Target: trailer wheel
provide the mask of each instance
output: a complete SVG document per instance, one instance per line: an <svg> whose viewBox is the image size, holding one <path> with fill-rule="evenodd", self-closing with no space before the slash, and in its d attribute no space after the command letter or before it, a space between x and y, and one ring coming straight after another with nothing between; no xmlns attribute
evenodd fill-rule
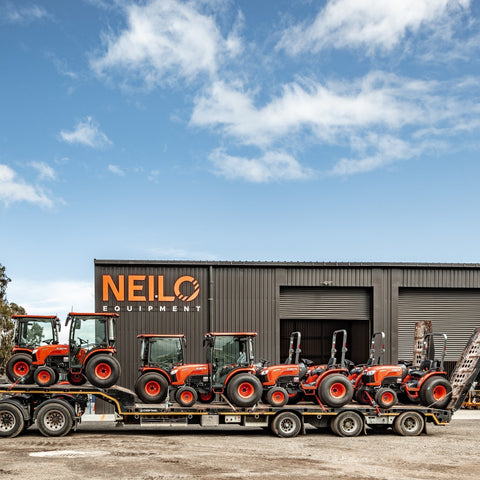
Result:
<svg viewBox="0 0 480 480"><path fill-rule="evenodd" d="M42 387L47 387L52 385L56 383L57 379L57 375L54 370L50 367L46 366L42 366L37 368L34 373L34 380L36 384Z"/></svg>
<svg viewBox="0 0 480 480"><path fill-rule="evenodd" d="M149 372L139 377L135 385L135 391L141 400L146 403L159 403L166 399L168 387L168 383L164 376L155 372Z"/></svg>
<svg viewBox="0 0 480 480"><path fill-rule="evenodd" d="M70 411L66 406L59 402L51 402L39 407L36 420L36 424L39 430L44 436L57 437L63 436L69 433L73 426L74 420Z"/></svg>
<svg viewBox="0 0 480 480"><path fill-rule="evenodd" d="M259 379L252 374L238 374L229 381L227 388L227 395L231 402L240 407L247 407L255 405L261 398L263 391L262 385Z"/></svg>
<svg viewBox="0 0 480 480"><path fill-rule="evenodd" d="M430 406L441 409L446 407L450 400L452 389L450 382L446 378L440 377L433 377L426 380L422 386L419 393L421 403L425 406Z"/></svg>
<svg viewBox="0 0 480 480"><path fill-rule="evenodd" d="M71 373L73 372L68 372L67 375L67 381L72 385L80 386L86 383L86 379L82 373L77 372Z"/></svg>
<svg viewBox="0 0 480 480"><path fill-rule="evenodd" d="M301 419L294 413L289 411L278 413L272 420L271 425L271 429L273 433L280 437L288 438L292 438L298 435L302 427Z"/></svg>
<svg viewBox="0 0 480 480"><path fill-rule="evenodd" d="M280 387L274 387L269 389L266 396L267 398L267 402L271 405L275 407L281 407L288 403L289 398L288 393L284 388Z"/></svg>
<svg viewBox="0 0 480 480"><path fill-rule="evenodd" d="M396 393L393 389L386 387L380 388L377 392L375 396L375 400L378 405L382 408L386 408L386 409L390 408L397 403L398 399Z"/></svg>
<svg viewBox="0 0 480 480"><path fill-rule="evenodd" d="M114 385L118 381L121 372L121 368L118 360L110 355L99 354L92 358L87 364L85 372L87 378L92 385L102 388L108 388Z"/></svg>
<svg viewBox="0 0 480 480"><path fill-rule="evenodd" d="M24 418L22 412L19 407L15 405L7 403L2 403L0 406L0 437L14 437L18 435L24 431L25 423Z"/></svg>
<svg viewBox="0 0 480 480"><path fill-rule="evenodd" d="M9 358L6 364L6 374L9 380L13 383L24 377L24 383L31 383L33 379L32 366L32 361L31 356L22 353L18 353Z"/></svg>
<svg viewBox="0 0 480 480"><path fill-rule="evenodd" d="M186 407L190 407L196 403L198 396L196 391L191 387L182 387L177 390L175 397L176 400L181 406Z"/></svg>
<svg viewBox="0 0 480 480"><path fill-rule="evenodd" d="M412 411L408 411L399 415L395 420L393 424L393 431L399 435L406 436L415 436L419 435L423 430L424 424L424 420L421 414L417 412Z"/></svg>
<svg viewBox="0 0 480 480"><path fill-rule="evenodd" d="M342 407L351 401L353 396L353 387L349 379L345 375L339 374L331 374L324 379L320 384L318 388L318 395L321 401L331 407Z"/></svg>
<svg viewBox="0 0 480 480"><path fill-rule="evenodd" d="M363 419L360 414L350 411L345 411L340 413L332 419L331 424L331 428L332 432L339 436L344 437L354 437L359 435L364 427L364 423Z"/></svg>

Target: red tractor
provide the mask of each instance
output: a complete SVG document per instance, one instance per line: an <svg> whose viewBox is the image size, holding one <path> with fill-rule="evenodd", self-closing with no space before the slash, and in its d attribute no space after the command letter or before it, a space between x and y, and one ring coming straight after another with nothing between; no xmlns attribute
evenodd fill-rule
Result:
<svg viewBox="0 0 480 480"><path fill-rule="evenodd" d="M141 365L139 369L141 373L135 384L135 390L139 398L146 403L159 403L165 400L171 380L170 373L172 369L183 364L184 356L184 350L186 343L184 335L141 334L137 336L141 341L140 359ZM199 396L200 400L202 400L202 395Z"/></svg>
<svg viewBox="0 0 480 480"><path fill-rule="evenodd" d="M58 332L60 329L60 322L57 316L14 315L10 318L14 323L15 327L14 334L14 346L12 350L12 355L6 363L6 375L11 382L16 382L22 379L23 383L31 383L33 379L32 366L32 351L36 348L43 345L53 345L58 344Z"/></svg>
<svg viewBox="0 0 480 480"><path fill-rule="evenodd" d="M262 395L262 384L255 375L256 369L254 362L254 340L257 334L253 332L242 332L238 333L207 333L204 337L204 343L207 353L207 364L188 364L176 366L170 371L171 385L175 391L175 400L184 407L190 407L198 400L205 402L213 401L216 394L226 395L226 400L240 407L247 407L255 405L260 399Z"/></svg>
<svg viewBox="0 0 480 480"><path fill-rule="evenodd" d="M32 367L34 371L34 379L36 384L45 387L57 383L61 375L66 375L67 380L73 385L82 385L88 380L92 385L102 388L107 388L115 384L120 376L121 368L119 363L115 356L116 352L115 345L115 321L119 315L115 313L69 313L66 322L66 327L70 322L69 345L52 345L40 346L33 351Z"/></svg>
<svg viewBox="0 0 480 480"><path fill-rule="evenodd" d="M439 333L430 333L425 335L423 342L422 358L418 369L408 369L405 364L393 365L382 365L369 367L362 372L361 380L357 383L356 400L363 404L376 404L383 408L390 408L397 403L399 394L405 396L407 401L437 408L443 408L448 405L452 389L444 370L444 360L446 348L447 335ZM442 350L440 359L435 359L434 337L440 338L442 342Z"/></svg>
<svg viewBox="0 0 480 480"><path fill-rule="evenodd" d="M284 364L270 365L260 369L257 375L263 386L263 400L273 406L282 406L288 403L292 404L297 403L305 396L301 387L301 381L305 379L309 370L314 362L306 359L300 359L301 349L301 332L292 332L290 336L289 353L287 358Z"/></svg>

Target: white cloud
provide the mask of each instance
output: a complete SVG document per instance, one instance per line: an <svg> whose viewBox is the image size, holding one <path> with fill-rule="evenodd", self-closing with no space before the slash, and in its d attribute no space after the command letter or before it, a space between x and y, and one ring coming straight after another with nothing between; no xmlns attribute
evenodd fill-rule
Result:
<svg viewBox="0 0 480 480"><path fill-rule="evenodd" d="M31 166L38 171L39 179L44 180L53 180L56 178L56 174L53 168L43 162L31 162Z"/></svg>
<svg viewBox="0 0 480 480"><path fill-rule="evenodd" d="M300 180L308 178L312 175L312 171L306 168L302 167L294 157L284 152L267 152L258 158L246 158L227 155L223 150L219 149L210 154L210 159L216 167L216 173L227 178L239 178L256 183L260 183L283 180Z"/></svg>
<svg viewBox="0 0 480 480"><path fill-rule="evenodd" d="M470 0L413 0L391 1L367 0L330 0L312 22L307 22L293 26L284 32L277 48L283 49L292 55L305 51L318 52L326 48L364 48L368 53L379 52L389 52L403 40L409 32L415 34L429 32L441 31L444 36L449 35L449 26L470 6Z"/></svg>
<svg viewBox="0 0 480 480"><path fill-rule="evenodd" d="M34 4L23 6L15 5L9 2L0 10L0 18L3 18L4 22L20 24L28 24L34 21L38 20L43 19L49 16L48 12L44 8Z"/></svg>
<svg viewBox="0 0 480 480"><path fill-rule="evenodd" d="M234 34L225 40L217 28L214 18L203 14L199 11L201 4L194 1L186 3L175 0L154 0L144 5L129 5L126 9L128 28L117 35L111 33L105 36L106 53L91 60L91 66L98 75L119 72L125 76L125 84L132 85L136 83L151 89L163 83L172 84L179 78L191 80L201 74L213 75L216 71L219 56L237 53L241 50L238 37Z"/></svg>
<svg viewBox="0 0 480 480"><path fill-rule="evenodd" d="M119 167L116 165L108 165L108 169L110 172L115 174L119 176L125 176L125 172Z"/></svg>
<svg viewBox="0 0 480 480"><path fill-rule="evenodd" d="M61 140L74 145L76 143L94 148L101 148L113 144L110 140L100 129L98 124L90 116L84 121L79 121L73 131L68 131L62 130L59 136Z"/></svg>
<svg viewBox="0 0 480 480"><path fill-rule="evenodd" d="M94 286L92 282L82 281L77 281L68 279L62 280L44 280L38 281L18 278L12 280L8 288L8 300L25 308L28 314L51 315L58 315L63 325L67 315L70 311L78 311L93 312L95 307L94 296Z"/></svg>
<svg viewBox="0 0 480 480"><path fill-rule="evenodd" d="M8 166L0 163L0 199L5 205L9 205L10 203L23 201L39 205L45 207L53 207L53 200L38 186L27 184L23 179L18 179L15 171Z"/></svg>

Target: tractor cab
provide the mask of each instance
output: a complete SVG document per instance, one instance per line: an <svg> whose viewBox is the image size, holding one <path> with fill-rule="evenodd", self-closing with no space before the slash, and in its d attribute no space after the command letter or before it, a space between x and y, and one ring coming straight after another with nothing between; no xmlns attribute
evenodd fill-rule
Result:
<svg viewBox="0 0 480 480"><path fill-rule="evenodd" d="M139 370L142 371L150 369L160 369L169 373L174 366L182 365L184 361L184 352L186 345L186 340L183 334L174 335L152 334L141 334L136 337L141 340L140 349L140 365Z"/></svg>
<svg viewBox="0 0 480 480"><path fill-rule="evenodd" d="M87 314L81 313L70 313L67 318L66 322L66 326L71 322L69 337L69 360L71 369L80 368L84 366L86 359L96 350L113 353L115 352L115 321L118 314L103 314L91 313Z"/></svg>
<svg viewBox="0 0 480 480"><path fill-rule="evenodd" d="M206 349L207 364L211 365L210 373L212 388L223 388L228 377L235 371L241 368L253 368L254 360L254 339L256 335L255 331L245 333L206 333L204 339L204 345Z"/></svg>
<svg viewBox="0 0 480 480"><path fill-rule="evenodd" d="M36 347L43 345L58 344L58 333L61 327L60 321L57 316L44 316L22 315L13 315L11 318L15 325L14 336L14 341L15 345L13 351L19 351L26 350L31 352Z"/></svg>

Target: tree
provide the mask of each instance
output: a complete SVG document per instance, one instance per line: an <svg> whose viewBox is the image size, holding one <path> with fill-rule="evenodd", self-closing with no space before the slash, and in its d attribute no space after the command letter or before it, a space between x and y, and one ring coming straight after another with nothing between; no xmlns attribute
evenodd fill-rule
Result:
<svg viewBox="0 0 480 480"><path fill-rule="evenodd" d="M24 314L26 313L24 308L12 302L10 304L7 300L6 293L7 286L11 279L6 275L4 266L0 263L0 323L1 327L0 334L0 375L5 374L5 366L6 362L11 355L11 351L13 346L14 324L11 320L11 316L15 314Z"/></svg>

